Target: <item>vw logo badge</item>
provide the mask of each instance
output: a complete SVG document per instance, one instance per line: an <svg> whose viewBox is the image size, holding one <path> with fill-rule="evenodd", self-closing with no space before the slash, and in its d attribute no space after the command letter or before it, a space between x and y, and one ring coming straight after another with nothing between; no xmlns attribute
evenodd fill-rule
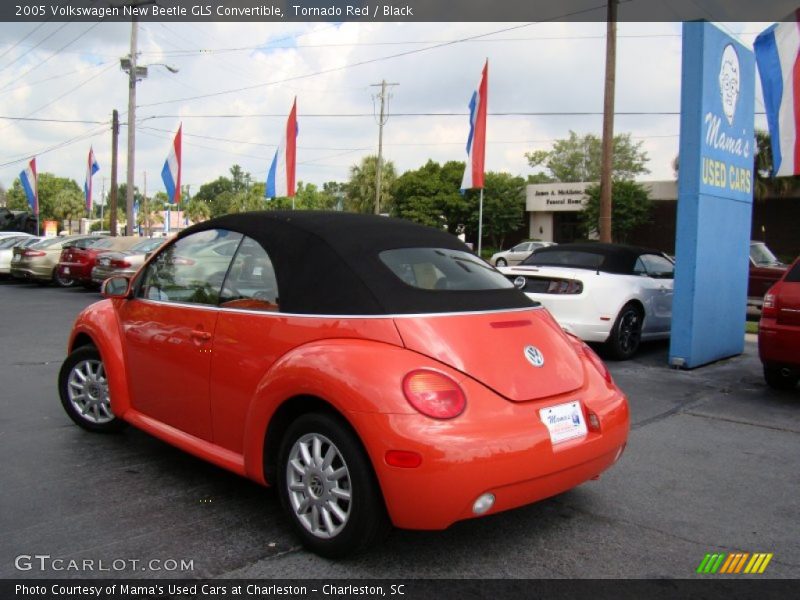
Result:
<svg viewBox="0 0 800 600"><path fill-rule="evenodd" d="M516 288L521 290L525 288L527 281L525 277L523 276L519 276L514 279L513 283Z"/></svg>
<svg viewBox="0 0 800 600"><path fill-rule="evenodd" d="M539 349L534 346L529 345L524 348L524 354L526 359L535 367L542 367L544 363L544 359L543 355Z"/></svg>

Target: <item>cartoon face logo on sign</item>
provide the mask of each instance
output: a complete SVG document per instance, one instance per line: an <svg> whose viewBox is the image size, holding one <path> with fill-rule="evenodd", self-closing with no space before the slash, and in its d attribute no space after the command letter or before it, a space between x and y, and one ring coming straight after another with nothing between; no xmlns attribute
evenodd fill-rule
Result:
<svg viewBox="0 0 800 600"><path fill-rule="evenodd" d="M719 76L719 82L723 111L730 125L733 125L734 118L739 95L740 85L740 65L738 55L733 45L729 44L723 50Z"/></svg>

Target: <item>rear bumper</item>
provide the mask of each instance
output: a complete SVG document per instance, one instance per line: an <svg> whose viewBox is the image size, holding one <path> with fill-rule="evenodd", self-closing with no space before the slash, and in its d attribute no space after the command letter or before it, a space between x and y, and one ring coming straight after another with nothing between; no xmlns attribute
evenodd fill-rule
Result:
<svg viewBox="0 0 800 600"><path fill-rule="evenodd" d="M95 266L92 271L91 275L91 279L93 283L101 284L108 278L114 276L121 276L131 278L135 275L136 271L135 269L118 269Z"/></svg>
<svg viewBox="0 0 800 600"><path fill-rule="evenodd" d="M602 315L594 309L592 302L583 295L574 295L532 294L528 293L527 296L533 300L541 303L564 329L583 340L593 342L605 342L609 337L613 324L613 319L608 315L604 321Z"/></svg>
<svg viewBox="0 0 800 600"><path fill-rule="evenodd" d="M800 326L782 324L778 324L775 318L762 318L759 323L758 346L760 360L766 365L773 367L785 367L795 369L800 369L800 354L798 350L800 346Z"/></svg>
<svg viewBox="0 0 800 600"><path fill-rule="evenodd" d="M15 265L10 268L10 273L12 277L25 280L51 281L53 272L51 267L43 268L39 268L20 265Z"/></svg>
<svg viewBox="0 0 800 600"><path fill-rule="evenodd" d="M81 282L87 282L91 281L91 269L85 263L59 263L56 268L59 276L65 279L70 279Z"/></svg>
<svg viewBox="0 0 800 600"><path fill-rule="evenodd" d="M525 505L559 494L597 476L611 466L621 455L627 440L629 417L626 397L614 386L592 385L575 393L548 400L517 403L505 401L479 384L469 380L461 383L468 398L468 409L459 417L450 421L436 421L420 415L359 414L350 416L364 440L379 479L391 520L398 527L412 529L443 529L457 521L477 517L472 508L476 499L487 492L495 496L495 504L486 514L492 514ZM539 417L539 409L577 399L581 401L586 419L588 410L597 415L601 423L601 432L589 431L587 436L553 445L547 429ZM384 458L387 450L405 450L422 454L422 464L416 468L389 467Z"/></svg>

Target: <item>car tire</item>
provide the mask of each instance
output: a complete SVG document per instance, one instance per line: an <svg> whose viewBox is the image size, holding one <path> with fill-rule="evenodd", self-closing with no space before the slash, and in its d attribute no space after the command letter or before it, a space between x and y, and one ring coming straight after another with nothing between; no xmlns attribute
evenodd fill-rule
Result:
<svg viewBox="0 0 800 600"><path fill-rule="evenodd" d="M370 462L360 442L348 426L336 417L325 413L310 413L302 416L289 425L281 443L278 474L276 481L282 506L289 515L295 530L306 548L327 558L338 558L366 549L380 539L390 528L382 495Z"/></svg>
<svg viewBox="0 0 800 600"><path fill-rule="evenodd" d="M59 392L62 405L68 416L78 425L88 431L106 433L118 431L125 427L125 422L115 416L111 410L107 379L103 362L99 352L94 346L82 346L74 351L64 360L59 375Z"/></svg>
<svg viewBox="0 0 800 600"><path fill-rule="evenodd" d="M610 357L617 360L629 360L636 352L640 344L643 321L642 310L635 303L630 302L621 309L615 321L610 335L605 344L605 349Z"/></svg>
<svg viewBox="0 0 800 600"><path fill-rule="evenodd" d="M58 268L55 268L52 277L53 283L59 287L66 288L73 287L76 283L74 279L65 278L59 275Z"/></svg>
<svg viewBox="0 0 800 600"><path fill-rule="evenodd" d="M769 387L778 390L793 390L796 386L800 377L797 372L776 367L764 366L763 371L765 380Z"/></svg>
<svg viewBox="0 0 800 600"><path fill-rule="evenodd" d="M495 263L496 268L497 267L503 267L507 266L507 262L506 259L502 258L498 258Z"/></svg>

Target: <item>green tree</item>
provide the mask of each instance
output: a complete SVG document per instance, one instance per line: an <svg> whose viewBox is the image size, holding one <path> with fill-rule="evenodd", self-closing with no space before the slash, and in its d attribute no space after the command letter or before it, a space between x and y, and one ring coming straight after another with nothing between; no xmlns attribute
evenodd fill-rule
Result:
<svg viewBox="0 0 800 600"><path fill-rule="evenodd" d="M82 196L82 190L74 180L66 178L58 177L48 172L38 173L37 181L40 216L40 221L59 219L55 212L56 198L61 191L72 191ZM27 202L27 198L19 179L15 179L12 187L7 193L7 202L9 210L30 210Z"/></svg>
<svg viewBox="0 0 800 600"><path fill-rule="evenodd" d="M559 182L595 182L600 181L602 152L602 139L592 134L579 136L571 130L568 138L556 141L550 151L537 150L525 154L531 168L545 168L545 175ZM649 160L647 154L641 147L643 142L633 143L630 133L614 135L613 144L613 167L612 178L620 180L627 180L650 172L645 166Z"/></svg>
<svg viewBox="0 0 800 600"><path fill-rule="evenodd" d="M359 165L353 165L350 169L350 177L346 187L347 195L345 202L345 209L352 212L373 213L375 209L376 185L376 174L377 156L372 155L364 157ZM380 197L380 212L391 212L393 198L391 190L397 177L394 165L391 161L383 161Z"/></svg>
<svg viewBox="0 0 800 600"><path fill-rule="evenodd" d="M613 181L612 192L612 237L615 242L625 242L633 229L650 221L652 207L648 192L641 184L628 180ZM581 220L587 237L597 234L599 230L600 204L600 187L598 183L587 188L588 200L581 214Z"/></svg>
<svg viewBox="0 0 800 600"><path fill-rule="evenodd" d="M458 184L446 178L441 165L433 160L429 160L426 164L416 170L410 170L397 178L392 188L394 199L392 210L392 215L426 225L439 228L448 225L448 207L454 207L458 205L461 209L461 213L465 211L467 203L459 193Z"/></svg>
<svg viewBox="0 0 800 600"><path fill-rule="evenodd" d="M338 201L338 196L331 192L331 188L320 190L313 184L307 184L298 180L296 187L295 195L294 199L287 197L280 197L269 200L268 205L268 209L281 210L291 209L293 205L296 210L334 210Z"/></svg>
<svg viewBox="0 0 800 600"><path fill-rule="evenodd" d="M6 206L6 192L4 187L1 183L0 186L0 206Z"/></svg>
<svg viewBox="0 0 800 600"><path fill-rule="evenodd" d="M524 221L525 211L525 178L505 173L486 172L485 179L483 217L483 234L494 247L504 247L505 235L520 228Z"/></svg>
<svg viewBox="0 0 800 600"><path fill-rule="evenodd" d="M201 185L198 192L194 195L194 199L210 204L221 194L227 192L234 192L233 183L228 177L220 176L215 180Z"/></svg>
<svg viewBox="0 0 800 600"><path fill-rule="evenodd" d="M79 219L86 216L85 198L82 192L68 188L64 188L57 192L52 204L52 214L54 218L60 222L65 222Z"/></svg>
<svg viewBox="0 0 800 600"><path fill-rule="evenodd" d="M191 198L183 208L186 216L193 222L196 223L211 218L211 208L208 203L202 200L198 200L197 198Z"/></svg>

